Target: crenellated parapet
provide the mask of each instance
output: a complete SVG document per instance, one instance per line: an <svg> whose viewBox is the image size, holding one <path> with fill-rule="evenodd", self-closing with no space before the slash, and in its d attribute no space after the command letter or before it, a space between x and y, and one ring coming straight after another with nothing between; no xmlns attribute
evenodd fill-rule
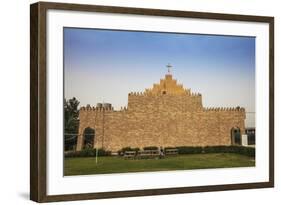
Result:
<svg viewBox="0 0 281 205"><path fill-rule="evenodd" d="M234 107L236 108L232 107L206 107L208 108L203 108L204 113L205 112L210 111L220 112L227 111L244 112L245 112L245 108L239 107Z"/></svg>
<svg viewBox="0 0 281 205"><path fill-rule="evenodd" d="M89 113L101 112L99 113L104 112L123 112L128 110L128 107L127 106L123 106L119 109L121 110L114 110L114 108L112 107L102 107L88 106L84 106L82 107L81 107L79 111L81 114L83 113L87 113L91 114Z"/></svg>
<svg viewBox="0 0 281 205"><path fill-rule="evenodd" d="M82 112L100 112L105 111L107 112L114 111L114 108L112 107L102 107L88 106L89 105L81 107L79 111Z"/></svg>
<svg viewBox="0 0 281 205"><path fill-rule="evenodd" d="M171 74L167 74L164 79L160 79L160 83L158 84L155 83L151 89L147 89L145 90L145 94L150 95L180 95L189 94L190 92L190 90L184 89L183 85L177 83L177 80L173 79Z"/></svg>
<svg viewBox="0 0 281 205"><path fill-rule="evenodd" d="M131 92L127 95L130 96L147 96L147 93L145 92Z"/></svg>
<svg viewBox="0 0 281 205"><path fill-rule="evenodd" d="M125 107L121 107L120 109L121 113L123 110L123 112L128 110L128 107L124 106Z"/></svg>
<svg viewBox="0 0 281 205"><path fill-rule="evenodd" d="M197 96L202 96L201 93L198 93L192 92L187 95L189 95L194 97Z"/></svg>
<svg viewBox="0 0 281 205"><path fill-rule="evenodd" d="M184 89L185 93L185 94L190 95L191 95L191 89Z"/></svg>
<svg viewBox="0 0 281 205"><path fill-rule="evenodd" d="M145 92L131 92L127 95L130 96L148 96L163 95L160 93L156 94L152 94L152 89L145 89ZM184 89L184 93L182 93L182 94L194 97L197 96L202 96L202 94L200 93L195 92L191 92L191 90L189 89ZM175 95L172 93L167 93L164 95Z"/></svg>

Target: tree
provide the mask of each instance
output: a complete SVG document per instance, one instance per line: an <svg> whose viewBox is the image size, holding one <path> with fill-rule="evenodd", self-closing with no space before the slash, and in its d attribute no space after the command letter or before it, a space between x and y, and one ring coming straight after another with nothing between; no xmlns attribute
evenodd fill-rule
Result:
<svg viewBox="0 0 281 205"><path fill-rule="evenodd" d="M74 97L73 98L68 100L64 99L64 131L65 135L64 138L65 146L65 150L68 150L72 148L77 142L77 137L79 125L79 113L78 106L80 102Z"/></svg>

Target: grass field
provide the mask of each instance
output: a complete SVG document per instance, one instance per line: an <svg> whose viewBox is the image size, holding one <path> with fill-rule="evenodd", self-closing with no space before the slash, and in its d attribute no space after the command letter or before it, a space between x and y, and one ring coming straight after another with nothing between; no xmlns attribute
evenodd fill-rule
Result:
<svg viewBox="0 0 281 205"><path fill-rule="evenodd" d="M196 169L217 168L240 167L246 167L255 166L255 159L243 155L228 153L219 153L215 154L211 154L198 154L180 155L172 157L167 157L164 159L152 159L130 160L125 160L121 157L114 156L104 157L98 157L98 164L95 163L95 158L87 157L89 158L65 158L64 165L64 175L68 176L71 175L79 175L100 174L117 173L138 172L180 170Z"/></svg>

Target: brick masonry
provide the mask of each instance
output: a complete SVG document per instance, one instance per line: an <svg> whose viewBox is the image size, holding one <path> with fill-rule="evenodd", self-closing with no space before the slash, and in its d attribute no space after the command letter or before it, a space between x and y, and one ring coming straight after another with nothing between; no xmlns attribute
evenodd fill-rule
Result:
<svg viewBox="0 0 281 205"><path fill-rule="evenodd" d="M231 128L240 128L241 133L244 133L245 127L245 109L240 107L232 108L204 108L202 104L202 98L201 94L191 93L190 89L186 89L173 78L171 74L167 74L164 79L161 79L159 84L154 84L152 89L147 89L142 93L128 93L128 106L116 111L109 107L93 107L89 106L80 108L79 115L80 120L79 133L77 145L77 150L81 150L83 146L83 133L85 128L89 127L95 130L95 138L94 147L102 148L112 151L116 151L128 146L132 147L159 146L165 147L172 146L198 146L231 145Z"/></svg>

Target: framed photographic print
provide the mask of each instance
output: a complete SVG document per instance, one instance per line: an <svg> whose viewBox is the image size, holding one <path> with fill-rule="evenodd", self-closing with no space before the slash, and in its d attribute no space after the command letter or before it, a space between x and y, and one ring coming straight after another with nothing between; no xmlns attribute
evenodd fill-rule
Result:
<svg viewBox="0 0 281 205"><path fill-rule="evenodd" d="M149 9L39 2L31 5L30 31L31 93L30 115L31 119L30 182L30 199L39 202L44 202L184 193L274 187L274 17Z"/></svg>

